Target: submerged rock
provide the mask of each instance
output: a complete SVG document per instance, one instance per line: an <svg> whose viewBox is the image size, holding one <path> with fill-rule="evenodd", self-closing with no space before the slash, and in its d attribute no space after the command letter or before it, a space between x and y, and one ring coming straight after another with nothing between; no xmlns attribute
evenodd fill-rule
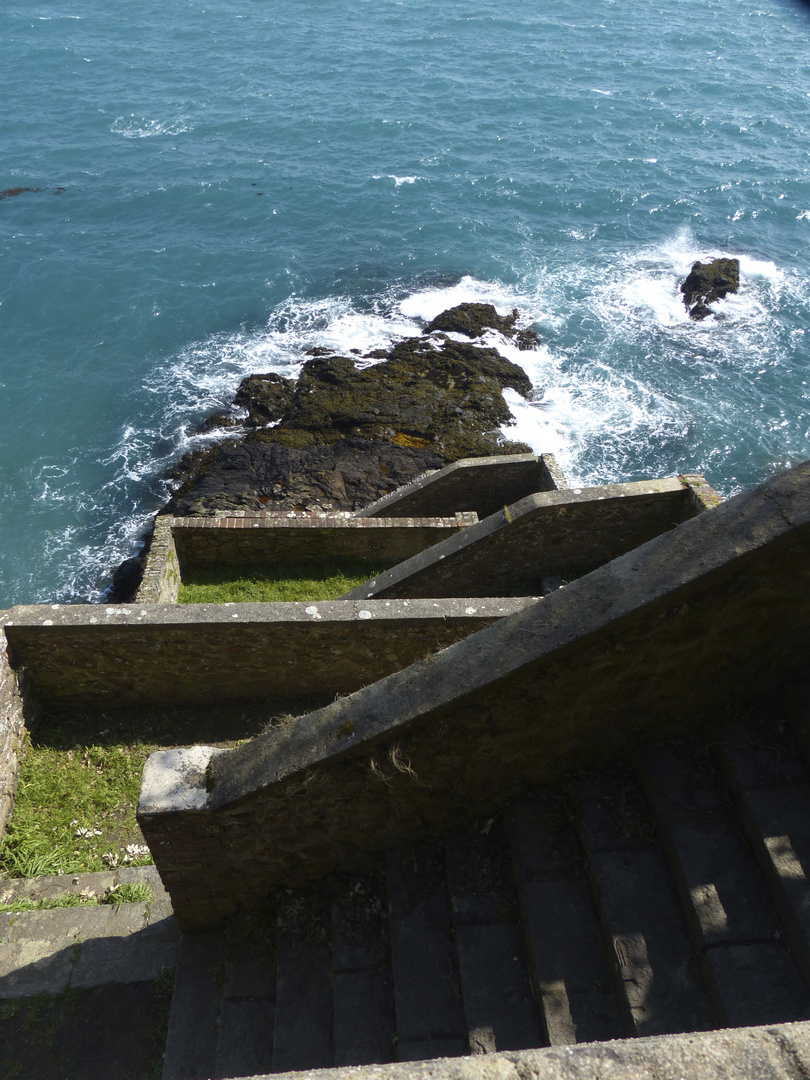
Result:
<svg viewBox="0 0 810 1080"><path fill-rule="evenodd" d="M680 287L690 318L700 320L716 313L708 306L712 303L738 291L740 267L739 260L735 258L717 258L707 263L695 262L689 274Z"/></svg>
<svg viewBox="0 0 810 1080"><path fill-rule="evenodd" d="M13 187L0 191L0 200L14 197L27 192L39 192L45 189L40 188L31 187Z"/></svg>

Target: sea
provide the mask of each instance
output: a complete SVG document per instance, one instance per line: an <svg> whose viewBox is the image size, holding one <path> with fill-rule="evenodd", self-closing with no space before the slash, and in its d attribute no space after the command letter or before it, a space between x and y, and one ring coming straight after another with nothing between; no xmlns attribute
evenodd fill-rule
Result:
<svg viewBox="0 0 810 1080"><path fill-rule="evenodd" d="M256 371L295 375L311 347L368 351L419 331L422 321L463 300L491 301L503 314L516 307L541 338L536 352L518 352L496 336L491 341L529 372L536 390L531 401L510 395L514 421L503 433L555 456L570 479L588 485L697 470L728 496L810 456L810 13L781 0L204 0L3 0L0 20L0 189L33 188L0 198L0 604L102 601L116 565L135 551L167 494L165 472L185 452L219 436L194 434L201 419L227 406L242 377ZM742 286L705 322L689 321L678 289L695 259L738 257Z"/></svg>

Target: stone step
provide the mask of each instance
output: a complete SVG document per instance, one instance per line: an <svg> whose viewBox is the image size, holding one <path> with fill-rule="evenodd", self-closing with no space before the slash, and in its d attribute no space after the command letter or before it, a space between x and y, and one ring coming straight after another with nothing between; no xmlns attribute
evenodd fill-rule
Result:
<svg viewBox="0 0 810 1080"><path fill-rule="evenodd" d="M463 1007L446 877L441 848L426 844L388 853L386 860L389 917L391 924L391 949L398 1057L400 1061L459 1056L468 1052L468 1036Z"/></svg>
<svg viewBox="0 0 810 1080"><path fill-rule="evenodd" d="M719 762L728 783L738 800L740 814L750 844L772 896L786 937L802 972L805 982L810 986L810 773L798 740L786 723L772 721L753 725L727 727L716 749Z"/></svg>
<svg viewBox="0 0 810 1080"><path fill-rule="evenodd" d="M803 1019L808 1013L810 998L791 954L782 940L779 924L765 885L717 774L702 747L693 741L651 747L645 754L642 778L672 868L695 951L701 957L705 980L716 1012L724 1026L741 1026Z"/></svg>
<svg viewBox="0 0 810 1080"><path fill-rule="evenodd" d="M592 887L605 934L613 946L615 975L620 1003L629 1034L644 1036L703 1030L716 1026L699 979L673 883L645 800L631 772L616 768L593 774L578 785L577 798L580 831L588 859Z"/></svg>
<svg viewBox="0 0 810 1080"><path fill-rule="evenodd" d="M7 880L0 885L0 902L55 899L68 894L91 893L100 898L107 889L119 884L143 882L152 888L152 901L119 905L101 904L0 914L0 999L31 997L41 993L57 994L68 988L88 988L113 983L124 984L151 981L174 966L180 934L167 895L153 866L101 873Z"/></svg>
<svg viewBox="0 0 810 1080"><path fill-rule="evenodd" d="M391 971L389 922L384 871L374 873L356 874L343 881L332 903L333 1048L335 1066L358 1065L396 1061L393 978Z"/></svg>
<svg viewBox="0 0 810 1080"><path fill-rule="evenodd" d="M539 1017L534 1003L529 970L522 937L519 906L502 823L496 820L455 834L445 846L455 941L458 957L461 995L466 1021L469 1052L475 1054L521 1049L539 1045L543 1038Z"/></svg>
<svg viewBox="0 0 810 1080"><path fill-rule="evenodd" d="M275 1030L273 1044L273 1072L324 1068L332 1065L332 988L331 984L330 911L326 897L317 891L306 896L291 895L280 902L277 916Z"/></svg>
<svg viewBox="0 0 810 1080"><path fill-rule="evenodd" d="M545 1043L552 1046L619 1038L623 1033L610 968L588 882L586 862L574 830L569 804L565 796L547 796L513 802L508 813L511 846L523 927L531 963L532 977L543 1023Z"/></svg>
<svg viewBox="0 0 810 1080"><path fill-rule="evenodd" d="M224 933L210 932L183 935L178 952L162 1075L162 1080L200 1080L214 1075L217 1044L217 1024L220 1013L222 968L224 959L225 940Z"/></svg>
<svg viewBox="0 0 810 1080"><path fill-rule="evenodd" d="M270 1071L273 1066L273 1045L275 1022L276 977L274 939L271 926L266 918L240 915L230 919L226 933L227 956L218 1017L214 1077L244 1076Z"/></svg>

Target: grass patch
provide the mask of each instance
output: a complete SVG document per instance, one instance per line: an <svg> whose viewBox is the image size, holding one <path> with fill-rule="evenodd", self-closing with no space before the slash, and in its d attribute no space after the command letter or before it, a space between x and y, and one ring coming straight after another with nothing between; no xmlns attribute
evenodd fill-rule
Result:
<svg viewBox="0 0 810 1080"><path fill-rule="evenodd" d="M179 603L284 602L337 599L350 590L390 568L395 562L370 562L342 560L319 563L285 563L263 568L252 566L222 566L185 570L179 593Z"/></svg>
<svg viewBox="0 0 810 1080"><path fill-rule="evenodd" d="M99 871L123 865L144 865L152 862L135 817L143 767L148 754L159 747L136 742L128 745L83 744L75 739L76 733L69 724L39 732L28 739L20 770L20 777L13 815L0 847L0 872L11 878Z"/></svg>
<svg viewBox="0 0 810 1080"><path fill-rule="evenodd" d="M125 883L108 889L102 897L88 891L80 893L68 893L55 897L36 899L23 899L0 904L0 913L19 913L33 911L94 906L102 904L115 906L117 911L123 903L148 902L153 898L150 886L145 883Z"/></svg>
<svg viewBox="0 0 810 1080"><path fill-rule="evenodd" d="M118 909L125 903L149 902L152 898L152 891L147 883L125 883L108 889L101 903L113 905Z"/></svg>

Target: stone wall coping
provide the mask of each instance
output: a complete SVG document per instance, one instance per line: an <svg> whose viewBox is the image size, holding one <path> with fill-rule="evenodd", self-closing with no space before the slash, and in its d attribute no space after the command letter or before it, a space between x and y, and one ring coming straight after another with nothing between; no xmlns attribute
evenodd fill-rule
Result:
<svg viewBox="0 0 810 1080"><path fill-rule="evenodd" d="M7 628L14 633L14 628L38 628L53 633L72 628L98 629L100 633L110 626L155 627L223 625L227 624L256 625L287 623L349 622L375 620L382 621L461 618L471 616L500 617L517 612L536 601L537 597L493 598L467 598L355 601L342 600L258 603L192 604L184 605L154 604L94 605L42 605L18 606L0 612L0 628Z"/></svg>
<svg viewBox="0 0 810 1080"><path fill-rule="evenodd" d="M245 528L268 529L313 529L322 530L345 529L359 529L454 528L475 524L480 519L474 511L460 512L442 516L396 516L372 518L356 516L348 512L333 514L305 514L293 511L283 512L260 511L256 512L236 512L225 514L161 518L172 530L185 529L222 529Z"/></svg>
<svg viewBox="0 0 810 1080"><path fill-rule="evenodd" d="M255 1075L243 1080L685 1080L805 1080L810 1073L810 1022L803 1022L555 1047L454 1058Z"/></svg>
<svg viewBox="0 0 810 1080"><path fill-rule="evenodd" d="M375 596L407 586L410 581L444 560L448 561L503 531L507 532L523 526L528 522L542 521L546 515L554 515L575 506L579 507L621 500L633 500L653 496L688 499L691 491L689 482L678 477L671 477L589 487L579 486L561 490L540 492L528 496L461 531L452 535L347 592L343 598L353 600Z"/></svg>
<svg viewBox="0 0 810 1080"><path fill-rule="evenodd" d="M353 749L394 734L409 724L488 687L633 613L643 611L715 571L724 570L751 552L810 523L810 462L805 463L725 502L707 514L701 514L559 590L430 657L305 716L282 734L260 735L218 759L210 802L212 810L279 782L281 776L325 762L346 752L338 734L350 719ZM679 480L659 482L670 488ZM553 499L563 493L548 493Z"/></svg>
<svg viewBox="0 0 810 1080"><path fill-rule="evenodd" d="M190 811L203 809L207 802L206 771L213 756L225 751L205 745L196 745L191 747L170 749L160 754L153 754L148 758L144 769L139 804L146 813L157 813L175 809Z"/></svg>

